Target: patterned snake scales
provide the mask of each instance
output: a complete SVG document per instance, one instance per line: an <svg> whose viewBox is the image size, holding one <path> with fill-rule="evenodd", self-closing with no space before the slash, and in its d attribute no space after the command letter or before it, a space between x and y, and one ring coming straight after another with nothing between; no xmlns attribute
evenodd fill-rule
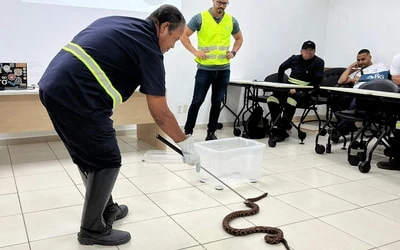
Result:
<svg viewBox="0 0 400 250"><path fill-rule="evenodd" d="M245 204L247 206L251 208L247 210L243 210L235 211L231 213L224 217L222 224L224 230L228 233L235 236L243 236L255 233L267 233L264 238L266 243L271 244L277 244L282 242L287 250L290 250L289 246L284 237L282 230L276 227L258 226L251 227L240 229L235 228L229 225L230 221L231 221L239 217L249 216L259 213L259 206L253 202L255 202L267 196L268 192L258 197L254 198L249 198Z"/></svg>

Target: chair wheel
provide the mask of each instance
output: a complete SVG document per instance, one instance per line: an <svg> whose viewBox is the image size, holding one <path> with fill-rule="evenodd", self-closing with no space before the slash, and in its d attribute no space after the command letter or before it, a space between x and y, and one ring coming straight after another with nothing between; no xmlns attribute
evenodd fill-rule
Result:
<svg viewBox="0 0 400 250"><path fill-rule="evenodd" d="M270 137L268 140L268 143L269 147L275 147L276 145L276 140L275 139Z"/></svg>
<svg viewBox="0 0 400 250"><path fill-rule="evenodd" d="M298 137L300 140L304 140L306 138L307 134L305 132L301 131L298 132Z"/></svg>
<svg viewBox="0 0 400 250"><path fill-rule="evenodd" d="M318 154L323 154L325 152L325 148L324 146L320 144L316 144L315 148L315 152Z"/></svg>
<svg viewBox="0 0 400 250"><path fill-rule="evenodd" d="M327 144L326 147L326 153L331 153L331 144Z"/></svg>
<svg viewBox="0 0 400 250"><path fill-rule="evenodd" d="M319 135L324 136L327 134L327 130L325 129L321 129L321 132L320 130Z"/></svg>
<svg viewBox="0 0 400 250"><path fill-rule="evenodd" d="M241 134L241 130L237 128L234 128L233 134L236 136L240 136Z"/></svg>
<svg viewBox="0 0 400 250"><path fill-rule="evenodd" d="M223 128L223 124L221 123L217 123L217 129L219 130Z"/></svg>
<svg viewBox="0 0 400 250"><path fill-rule="evenodd" d="M360 172L364 173L368 173L370 171L371 167L370 162L366 161L362 162L358 165L360 166L358 167Z"/></svg>
<svg viewBox="0 0 400 250"><path fill-rule="evenodd" d="M360 161L359 157L354 155L348 155L348 161L350 165L354 166L358 166L358 165Z"/></svg>

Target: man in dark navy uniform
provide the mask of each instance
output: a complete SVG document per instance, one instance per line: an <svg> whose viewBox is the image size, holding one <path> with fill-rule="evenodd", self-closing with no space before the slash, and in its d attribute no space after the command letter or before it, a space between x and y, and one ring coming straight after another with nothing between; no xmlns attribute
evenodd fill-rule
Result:
<svg viewBox="0 0 400 250"><path fill-rule="evenodd" d="M324 70L324 60L315 55L316 47L315 43L309 40L304 42L299 55L293 55L286 60L279 66L278 73L278 82L283 82L285 71L291 68L291 72L288 81L290 83L300 85L309 85L314 87L318 87L323 78ZM271 116L272 121L277 120L277 126L273 128L272 132L277 141L281 141L289 136L286 130L290 130L292 127L290 122L295 114L297 103L305 104L310 102L310 95L305 91L290 89L289 93L283 93L279 91L274 91L272 96L268 97L267 101ZM283 108L283 117L277 117L280 115L281 105ZM286 103L280 103L283 99Z"/></svg>
<svg viewBox="0 0 400 250"><path fill-rule="evenodd" d="M128 207L114 203L111 193L121 166L121 156L111 118L113 108L130 97L138 87L140 92L146 94L149 109L157 125L182 148L185 163L193 165L199 162L198 157L193 148L193 141L191 137L187 137L179 127L177 121L167 105L165 94L165 73L163 59L163 54L173 47L183 33L186 22L182 14L176 7L169 5L162 5L145 20L130 17L114 16L102 18L95 21L75 36L72 41L61 50L50 63L39 83L39 92L41 101L46 108L56 131L64 143L73 161L79 168L86 188L86 192L78 241L82 244L118 245L128 242L131 237L129 232L111 229L113 221L125 217L128 212Z"/></svg>

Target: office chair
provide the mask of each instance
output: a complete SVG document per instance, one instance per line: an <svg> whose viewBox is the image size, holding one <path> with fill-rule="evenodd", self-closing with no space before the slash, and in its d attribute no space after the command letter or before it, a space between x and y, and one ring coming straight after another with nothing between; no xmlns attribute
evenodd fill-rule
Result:
<svg viewBox="0 0 400 250"><path fill-rule="evenodd" d="M325 122L320 128L319 126L319 131L316 137L315 146L315 152L319 154L327 153L331 153L331 140L337 142L340 138L333 139L332 137L336 136L335 131L336 123L332 106L336 104L336 100L335 95L322 91L318 91L317 95L317 101L318 105L324 104L326 105ZM324 86L333 87L338 86L338 81L341 75L346 69L342 67L337 67L326 70L324 73L324 77L319 86ZM319 136L325 136L328 132L328 137L326 147L320 144L319 143ZM347 140L343 135L344 141L343 149L345 149Z"/></svg>
<svg viewBox="0 0 400 250"><path fill-rule="evenodd" d="M253 95L249 96L248 99L249 100L253 102L254 104L261 103L267 103L267 98L273 93L261 87L256 87L255 86ZM266 82L278 82L278 73L272 73L274 74L267 75L264 80ZM286 74L284 74L283 81L283 83L287 83L288 81L288 75Z"/></svg>
<svg viewBox="0 0 400 250"><path fill-rule="evenodd" d="M299 128L303 124L307 122L316 121L314 120L305 120L310 112L313 111L317 119L318 123L318 133L321 130L323 121L318 113L318 106L323 105L327 106L329 97L329 94L322 92L317 89L314 89L309 92L311 97L311 99L309 103L298 106L297 108L304 109L299 122ZM333 87L338 85L338 80L341 74L344 72L345 68L332 68L324 71L324 76L319 86L324 86ZM326 107L325 121L327 121L327 117L329 116L328 112L330 111L329 107ZM324 135L326 134L326 130L323 130L321 134Z"/></svg>
<svg viewBox="0 0 400 250"><path fill-rule="evenodd" d="M253 113L257 107L260 107L260 103L267 103L267 99L272 93L272 92L260 86L255 86L249 94L248 98L247 99L246 109L242 114L242 119L243 123L244 123L248 122L245 120L245 114L248 112ZM264 79L265 82L278 82L278 73L272 73L274 74L267 75ZM269 122L268 117L270 113L269 110L264 116L264 120L269 123ZM288 82L288 75L284 74L283 80L284 84Z"/></svg>
<svg viewBox="0 0 400 250"><path fill-rule="evenodd" d="M393 105L386 102L381 98L373 98L366 96L359 96L355 97L356 107L355 111L339 111L335 114L341 119L353 122L356 121L362 121L362 125L361 128L351 140L348 150L348 161L350 165L357 166L362 173L368 173L371 167L372 154L378 145L383 145L386 149L390 149L389 139L393 132L392 125L395 124L396 118L393 107ZM361 85L360 89L374 90L378 91L398 93L398 86L388 79L378 79L376 80L372 80ZM376 140L367 154L369 143L375 138Z"/></svg>

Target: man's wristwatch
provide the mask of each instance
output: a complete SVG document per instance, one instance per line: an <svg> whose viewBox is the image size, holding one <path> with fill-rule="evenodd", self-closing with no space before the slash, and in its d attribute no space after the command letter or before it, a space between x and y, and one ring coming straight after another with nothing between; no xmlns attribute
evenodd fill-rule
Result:
<svg viewBox="0 0 400 250"><path fill-rule="evenodd" d="M235 57L236 55L236 51L232 50L231 52Z"/></svg>

